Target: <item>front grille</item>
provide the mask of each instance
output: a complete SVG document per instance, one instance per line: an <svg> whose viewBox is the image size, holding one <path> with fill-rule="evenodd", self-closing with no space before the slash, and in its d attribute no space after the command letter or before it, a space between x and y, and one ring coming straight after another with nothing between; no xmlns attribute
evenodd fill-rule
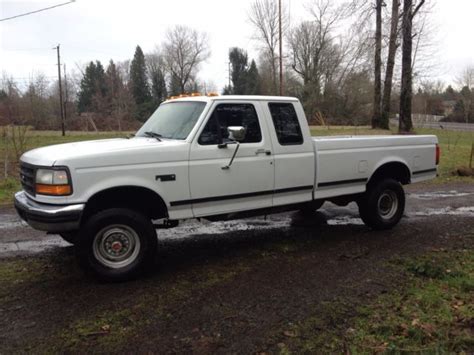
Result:
<svg viewBox="0 0 474 355"><path fill-rule="evenodd" d="M33 196L35 196L35 186L36 168L35 166L25 163L21 162L20 167L20 180L24 191Z"/></svg>

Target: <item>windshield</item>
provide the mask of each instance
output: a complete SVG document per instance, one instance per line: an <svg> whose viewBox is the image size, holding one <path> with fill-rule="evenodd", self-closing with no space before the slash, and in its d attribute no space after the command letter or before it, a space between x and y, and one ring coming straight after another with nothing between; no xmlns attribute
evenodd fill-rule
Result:
<svg viewBox="0 0 474 355"><path fill-rule="evenodd" d="M141 137L150 136L150 132L159 135L161 138L185 140L193 128L204 108L206 104L205 102L189 102L177 102L162 104L158 108L139 130L136 135Z"/></svg>

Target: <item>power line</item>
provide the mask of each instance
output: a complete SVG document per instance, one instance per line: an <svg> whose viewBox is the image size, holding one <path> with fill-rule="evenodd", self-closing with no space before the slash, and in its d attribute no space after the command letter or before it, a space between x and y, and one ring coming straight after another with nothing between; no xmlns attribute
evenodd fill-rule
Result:
<svg viewBox="0 0 474 355"><path fill-rule="evenodd" d="M21 51L41 51L50 50L50 47L46 48L2 48L2 51L14 52Z"/></svg>
<svg viewBox="0 0 474 355"><path fill-rule="evenodd" d="M77 0L70 0L70 1L52 6L29 12L13 16L1 19L0 18L0 22L9 20L25 16L48 10L58 7L63 6L74 2Z"/></svg>

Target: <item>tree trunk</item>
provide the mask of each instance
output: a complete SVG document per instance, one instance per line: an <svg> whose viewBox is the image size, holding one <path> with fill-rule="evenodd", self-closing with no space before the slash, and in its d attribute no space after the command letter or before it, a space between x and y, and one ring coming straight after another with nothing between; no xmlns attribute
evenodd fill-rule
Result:
<svg viewBox="0 0 474 355"><path fill-rule="evenodd" d="M412 22L413 0L404 0L404 13L402 27L403 38L402 55L402 74L401 83L400 106L399 128L399 132L411 132L413 129L413 125L411 116L412 112Z"/></svg>
<svg viewBox="0 0 474 355"><path fill-rule="evenodd" d="M395 59L397 48L397 38L398 30L399 16L400 0L392 0L391 25L389 44L386 72L385 76L383 96L382 100L382 104L381 127L385 129L389 129L389 119L390 111L391 95L393 79L393 75L395 63Z"/></svg>
<svg viewBox="0 0 474 355"><path fill-rule="evenodd" d="M381 67L382 33L382 6L383 0L376 0L376 21L375 44L375 62L374 77L375 75L374 90L373 115L372 120L372 128L381 128L381 122L380 120L381 116Z"/></svg>

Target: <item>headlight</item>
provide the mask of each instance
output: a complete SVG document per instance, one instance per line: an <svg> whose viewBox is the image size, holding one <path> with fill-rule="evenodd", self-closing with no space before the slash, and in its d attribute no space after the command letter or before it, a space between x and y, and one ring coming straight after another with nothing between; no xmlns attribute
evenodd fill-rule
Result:
<svg viewBox="0 0 474 355"><path fill-rule="evenodd" d="M46 195L52 195L59 196L70 195L72 192L71 182L69 180L69 175L67 169L38 169L36 173L36 193Z"/></svg>

